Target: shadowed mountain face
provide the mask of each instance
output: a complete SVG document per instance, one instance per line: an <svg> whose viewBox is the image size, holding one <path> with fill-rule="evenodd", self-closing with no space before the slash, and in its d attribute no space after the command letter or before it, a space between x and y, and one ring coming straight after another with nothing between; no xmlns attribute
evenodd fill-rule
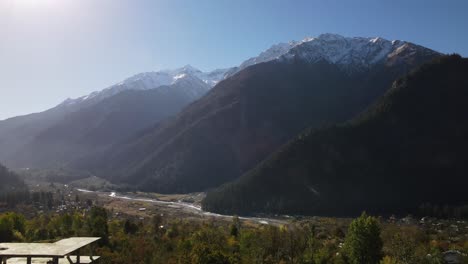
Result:
<svg viewBox="0 0 468 264"><path fill-rule="evenodd" d="M86 155L132 135L136 132L177 112L184 106L190 102L190 98L173 94L164 96L156 91L129 91L123 92L92 107L66 115L63 120L39 133L34 140L23 148L11 163L28 164L32 167L50 167L62 164L81 156Z"/></svg>
<svg viewBox="0 0 468 264"><path fill-rule="evenodd" d="M11 167L52 168L65 167L96 174L113 181L127 183L140 189L163 192L192 192L218 186L239 176L253 167L306 127L317 127L347 120L364 110L377 98L382 95L393 80L419 64L440 55L432 50L403 41L390 41L379 38L348 38L331 34L325 34L315 38L308 38L301 41L275 45L257 57L247 60L238 67L204 73L190 66L174 70L138 74L106 89L75 99L70 99L47 111L0 122L0 159ZM215 84L215 88L205 94Z"/></svg>
<svg viewBox="0 0 468 264"><path fill-rule="evenodd" d="M10 171L5 167L1 164L0 165L0 198L5 198L1 196L6 196L9 192L25 191L28 189L27 188L23 181L14 173Z"/></svg>
<svg viewBox="0 0 468 264"><path fill-rule="evenodd" d="M206 95L186 108L174 118L164 122L133 139L117 145L99 155L85 158L73 164L75 168L86 169L114 181L129 183L141 189L162 192L185 192L198 191L213 187L234 179L253 167L306 127L317 127L350 119L368 107L374 100L383 95L393 80L404 74L410 69L439 55L431 50L408 43L389 42L381 43L377 40L349 40L327 36L313 41L323 41L318 44L309 41L296 46L287 53L272 61L251 66L222 81ZM320 43L334 47L347 47L350 54L343 52L336 54L328 50L318 49ZM380 52L365 45L380 45ZM374 60L366 62L366 57Z"/></svg>
<svg viewBox="0 0 468 264"><path fill-rule="evenodd" d="M0 161L5 162L15 152L20 149L33 139L40 132L62 119L67 113L72 111L66 107L56 107L43 112L11 118L0 122Z"/></svg>
<svg viewBox="0 0 468 264"><path fill-rule="evenodd" d="M422 67L403 78L394 82L392 88L375 105L358 117L344 124L316 130L308 130L282 148L269 158L234 182L223 186L207 195L203 203L204 209L215 212L244 214L263 213L355 215L365 210L381 213L390 212L408 212L427 202L445 205L459 205L467 202L466 189L467 183L468 159L465 153L468 146L468 127L466 123L468 92L468 59L463 59L458 56L444 57Z"/></svg>
<svg viewBox="0 0 468 264"><path fill-rule="evenodd" d="M83 155L90 155L126 138L178 112L185 106L208 91L210 86L198 79L185 77L168 86L160 86L154 89L129 89L105 98L98 102L90 103L86 101L81 102L82 106L66 103L45 112L15 119L3 121L0 125L1 136L3 145L2 154L3 160L13 167L23 167L46 168L61 166Z"/></svg>

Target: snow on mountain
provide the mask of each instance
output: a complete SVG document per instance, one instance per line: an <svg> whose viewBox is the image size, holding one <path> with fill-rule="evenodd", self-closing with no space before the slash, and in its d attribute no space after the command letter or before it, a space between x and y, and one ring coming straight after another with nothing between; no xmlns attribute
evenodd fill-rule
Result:
<svg viewBox="0 0 468 264"><path fill-rule="evenodd" d="M85 96L74 99L68 99L63 102L62 105L67 106L71 106L85 103L89 104L97 102L126 90L143 90L154 89L163 86L169 86L178 83L177 87L184 90L189 95L196 97L200 96L201 92L205 92L222 80L230 69L219 69L209 72L203 72L189 65L184 66L184 67L172 70L165 70L154 72L147 72L138 74L124 80L103 90L94 92ZM181 83L182 83L187 87L182 87ZM195 89L192 91L189 89Z"/></svg>
<svg viewBox="0 0 468 264"><path fill-rule="evenodd" d="M196 68L190 65L187 65L179 69L162 71L169 75L174 76L174 78L179 78L182 76L189 75L193 77L195 77L201 80L207 84L211 87L212 87L225 78L226 73L230 70L230 68L226 69L217 69L210 72L203 72Z"/></svg>
<svg viewBox="0 0 468 264"><path fill-rule="evenodd" d="M238 68L243 69L252 65L264 62L270 61L279 57L287 53L291 49L301 42L293 41L292 41L288 43L281 43L274 45L265 51L259 54L259 56L251 58L243 62Z"/></svg>
<svg viewBox="0 0 468 264"><path fill-rule="evenodd" d="M170 85L169 89L177 89L180 91L192 100L200 97L208 91L212 86L206 81L201 79L197 74L193 74L185 72L181 72L173 76L174 81Z"/></svg>
<svg viewBox="0 0 468 264"><path fill-rule="evenodd" d="M182 80L187 80L183 82L190 87L197 83L203 82L207 86L206 90L214 86L220 81L250 66L257 64L274 60L284 61L301 60L310 63L322 61L347 67L348 70L358 70L364 67L368 67L374 64L383 62L398 63L404 56L409 56L418 49L424 49L428 52L435 52L408 42L396 40L391 41L378 37L373 38L359 37L345 37L340 35L327 33L314 37L306 38L300 41L292 41L288 43L280 43L272 46L258 55L245 61L237 67L225 69L219 69L209 72L203 72L189 65L177 69L140 73L106 89L75 99L67 99L62 105L69 105L85 102L96 102L126 90L140 90L153 89L161 86L172 85ZM199 94L199 91L186 91L190 94Z"/></svg>
<svg viewBox="0 0 468 264"><path fill-rule="evenodd" d="M272 60L277 59L291 50L295 46L301 42L292 41L288 43L279 43L272 46L268 49L259 54L258 56L250 58L242 63L240 66L232 68L228 73L227 71L226 77L231 76L240 71L250 66L260 63L267 62Z"/></svg>
<svg viewBox="0 0 468 264"><path fill-rule="evenodd" d="M227 69L218 69L210 72L204 73L199 74L198 78L202 80L206 83L211 86L215 86L218 82L226 78L227 77L227 73L233 68L229 68Z"/></svg>
<svg viewBox="0 0 468 264"><path fill-rule="evenodd" d="M323 34L315 38L309 38L302 41L298 44L290 49L282 58L287 60L296 59L300 59L309 62L316 62L322 60L332 64L347 65L371 65L382 61L394 50L402 46L406 42L398 41L389 41L382 38L346 37L335 34Z"/></svg>
<svg viewBox="0 0 468 264"><path fill-rule="evenodd" d="M260 63L274 60L289 61L297 59L311 63L322 61L343 66L358 66L354 69L359 69L359 67L367 67L374 64L384 62L391 59L416 52L416 49L424 49L428 52L436 52L408 42L397 40L390 41L379 37L370 38L364 37L346 37L336 34L322 34L317 37L309 37L299 41L292 41L288 43L280 43L273 46L260 54L243 62L239 67L234 68L226 75L230 76L250 66Z"/></svg>
<svg viewBox="0 0 468 264"><path fill-rule="evenodd" d="M423 50L426 52L437 54L437 52L428 49L408 42L397 40L390 41L379 37L374 38L358 37L345 37L335 34L323 34L315 38L307 38L300 42L278 59L289 61L294 59L305 61L311 63L322 61L347 67L349 69L356 70L370 66L379 63L385 63L400 54L414 53L417 50Z"/></svg>

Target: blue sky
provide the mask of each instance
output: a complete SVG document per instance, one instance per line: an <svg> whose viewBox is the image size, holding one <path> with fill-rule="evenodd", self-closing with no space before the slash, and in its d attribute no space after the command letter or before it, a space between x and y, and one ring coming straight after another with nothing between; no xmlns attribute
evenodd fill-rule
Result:
<svg viewBox="0 0 468 264"><path fill-rule="evenodd" d="M0 0L0 119L12 116L45 110L70 97L74 98L106 87L139 72L178 67L189 64L204 70L233 66L279 42L302 39L307 36L316 36L322 33L337 33L346 36L374 36L411 41L442 52L468 55L468 0L431 1L427 0L399 1L371 0L307 0L137 0Z"/></svg>

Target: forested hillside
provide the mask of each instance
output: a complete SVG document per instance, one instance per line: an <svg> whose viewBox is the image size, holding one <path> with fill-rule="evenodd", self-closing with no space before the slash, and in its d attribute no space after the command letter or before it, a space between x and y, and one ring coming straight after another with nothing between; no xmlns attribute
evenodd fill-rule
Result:
<svg viewBox="0 0 468 264"><path fill-rule="evenodd" d="M435 51L410 43L362 38L346 38L334 35L325 34L317 38L298 45L281 57L269 62L253 65L222 81L204 96L187 107L174 118L166 121L131 141L119 144L97 156L88 156L73 165L75 169L88 169L94 173L111 181L131 184L142 190L169 193L183 193L206 190L235 179L254 167L278 148L307 127L318 127L348 120L366 109L388 89L394 79L405 74L411 69L440 55Z"/></svg>
<svg viewBox="0 0 468 264"><path fill-rule="evenodd" d="M468 125L466 121L468 93L468 60L455 55L436 60L421 67L405 77L394 82L392 88L372 108L350 122L323 129L305 131L300 136L283 147L268 159L236 181L209 193L203 203L204 209L215 212L244 214L263 213L350 215L358 214L363 210L382 213L410 212L422 204L457 205L467 203L468 169Z"/></svg>
<svg viewBox="0 0 468 264"><path fill-rule="evenodd" d="M20 203L25 201L29 198L29 194L28 189L24 182L20 179L18 175L12 172L5 167L0 163L0 209L5 206L14 206L16 203Z"/></svg>
<svg viewBox="0 0 468 264"><path fill-rule="evenodd" d="M2 192L10 190L19 189L25 187L24 183L16 174L12 172L2 165L0 163L0 191Z"/></svg>

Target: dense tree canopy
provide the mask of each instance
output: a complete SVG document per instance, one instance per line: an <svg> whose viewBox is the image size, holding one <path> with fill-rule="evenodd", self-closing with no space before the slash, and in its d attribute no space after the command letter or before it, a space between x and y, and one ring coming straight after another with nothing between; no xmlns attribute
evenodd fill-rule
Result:
<svg viewBox="0 0 468 264"><path fill-rule="evenodd" d="M454 55L441 58L421 67L405 77L395 81L391 89L370 109L351 121L324 129L307 130L258 166L233 183L224 186L208 194L203 203L205 210L226 213L248 214L261 212L295 214L357 215L364 210L380 213L402 213L414 212L423 204L431 204L431 207L460 206L468 202L466 193L468 165L468 125L466 121L468 93L468 60Z"/></svg>
<svg viewBox="0 0 468 264"><path fill-rule="evenodd" d="M383 256L382 248L383 244L380 234L380 229L378 221L375 217L367 216L364 212L360 217L356 219L350 224L345 242L345 251L351 264L378 264Z"/></svg>
<svg viewBox="0 0 468 264"><path fill-rule="evenodd" d="M17 204L25 201L29 199L29 194L28 189L24 182L19 178L19 176L2 165L0 163L0 208L6 206L11 207Z"/></svg>
<svg viewBox="0 0 468 264"><path fill-rule="evenodd" d="M384 256L382 264L398 264L408 263L415 264L442 263L441 252L452 248L468 254L468 245L465 238L454 242L448 242L447 238L449 231L445 230L441 233L432 229L423 230L418 226L385 224L380 222L374 217L364 215L356 219L350 225L348 220L341 219L323 218L310 221L300 221L278 226L270 225L255 225L241 221L234 216L232 222L218 221L195 221L170 219L157 216L152 219L138 220L130 216L119 219L109 218L106 210L97 206L88 210L57 214L43 214L27 219L18 213L8 213L0 214L0 242L22 242L53 241L72 236L102 236L105 242L99 244L95 254L102 256L99 262L104 264L147 263L216 264L277 264L358 264L376 263ZM464 238L468 231L462 230L456 236ZM232 226L236 227L236 233L232 233Z"/></svg>

